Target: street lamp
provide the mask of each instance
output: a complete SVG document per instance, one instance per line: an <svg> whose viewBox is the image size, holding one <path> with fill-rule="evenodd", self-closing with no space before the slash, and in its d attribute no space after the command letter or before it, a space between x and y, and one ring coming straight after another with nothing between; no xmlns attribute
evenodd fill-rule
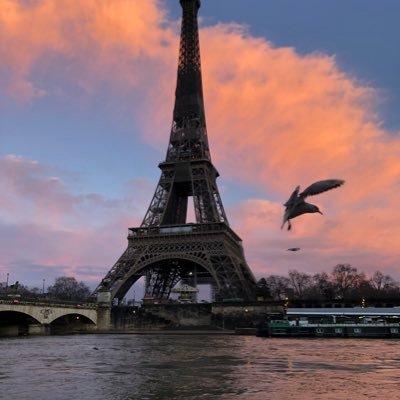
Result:
<svg viewBox="0 0 400 400"><path fill-rule="evenodd" d="M6 286L6 291L8 287L9 277L9 273L7 273Z"/></svg>
<svg viewBox="0 0 400 400"><path fill-rule="evenodd" d="M45 291L45 279L43 279L42 291L42 295L44 295Z"/></svg>

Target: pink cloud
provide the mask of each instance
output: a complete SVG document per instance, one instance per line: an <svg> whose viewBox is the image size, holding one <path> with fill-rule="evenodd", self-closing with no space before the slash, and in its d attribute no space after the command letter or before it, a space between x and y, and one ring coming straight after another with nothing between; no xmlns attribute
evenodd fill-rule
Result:
<svg viewBox="0 0 400 400"><path fill-rule="evenodd" d="M131 225L135 226L141 223L141 213L145 206L143 202L144 197L149 197L149 185L143 181L128 183L125 196L119 199L108 199L99 194L93 193L82 195L74 195L61 177L54 177L55 169L35 161L12 155L0 157L0 185L4 194L0 199L0 264L4 274L6 270L16 276L18 272L15 265L33 264L48 268L49 275L55 267L61 274L74 275L87 280L98 280L102 274L106 273L126 247L127 228ZM96 266L98 274L86 277L79 269L83 266ZM131 186L135 186L135 193L131 191Z"/></svg>
<svg viewBox="0 0 400 400"><path fill-rule="evenodd" d="M360 270L370 274L379 269L389 271L394 277L399 278L398 266L399 252L391 224L384 221L376 221L370 216L351 218L344 216L331 215L330 209L325 209L325 215L306 215L293 221L293 230L289 232L279 229L282 219L283 205L259 199L244 201L227 211L231 218L231 223L244 241L246 257L254 272L258 276L265 276L272 273L286 275L289 270L295 269L312 274L323 271L329 271L338 263L350 263ZM365 232L375 231L373 238L365 239ZM292 247L300 247L300 251L292 253L286 250Z"/></svg>

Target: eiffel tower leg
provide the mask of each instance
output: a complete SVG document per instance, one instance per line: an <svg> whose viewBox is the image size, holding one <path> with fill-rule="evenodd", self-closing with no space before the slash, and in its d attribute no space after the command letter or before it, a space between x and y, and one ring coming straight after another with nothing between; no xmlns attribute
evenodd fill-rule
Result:
<svg viewBox="0 0 400 400"><path fill-rule="evenodd" d="M145 297L150 297L160 299L168 299L170 295L172 288L181 280L181 276L179 268L172 263L167 261L166 259L165 266L150 270L146 272L146 280Z"/></svg>
<svg viewBox="0 0 400 400"><path fill-rule="evenodd" d="M97 297L105 301L113 302L115 298L119 302L123 299L126 293L135 282L142 277L142 274L134 274L135 267L145 250L142 246L136 246L129 243L128 247L104 278L94 292Z"/></svg>
<svg viewBox="0 0 400 400"><path fill-rule="evenodd" d="M210 257L210 262L217 277L217 285L216 300L227 299L231 299L252 300L255 296L255 290L254 288L255 280L244 260L226 253L224 254Z"/></svg>

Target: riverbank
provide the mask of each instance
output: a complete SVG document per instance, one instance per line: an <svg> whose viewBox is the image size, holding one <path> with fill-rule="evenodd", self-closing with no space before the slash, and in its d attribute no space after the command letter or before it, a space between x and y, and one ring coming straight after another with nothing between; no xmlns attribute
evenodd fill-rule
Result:
<svg viewBox="0 0 400 400"><path fill-rule="evenodd" d="M126 334L133 335L131 334L140 335L218 335L216 336L225 335L235 335L235 330L215 330L183 329L170 329L172 330L164 329L152 329L148 330L142 329L134 329L132 330L100 330L88 332L84 332L82 333L99 334L119 334L123 335Z"/></svg>

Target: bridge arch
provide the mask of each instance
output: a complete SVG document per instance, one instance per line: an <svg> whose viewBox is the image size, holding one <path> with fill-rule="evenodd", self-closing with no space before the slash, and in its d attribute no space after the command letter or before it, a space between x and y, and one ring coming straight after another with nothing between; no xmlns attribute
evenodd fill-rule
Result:
<svg viewBox="0 0 400 400"><path fill-rule="evenodd" d="M51 313L46 322L46 323L51 324L55 323L56 321L61 319L64 318L68 318L72 317L77 320L82 320L95 325L97 324L97 319L93 318L93 316L83 310L81 310L77 309L76 311L72 311L70 310L62 312L57 312Z"/></svg>
<svg viewBox="0 0 400 400"><path fill-rule="evenodd" d="M86 316L81 313L66 313L58 317L53 319L49 323L49 328L51 334L63 333L62 334L74 332L82 332L94 330L96 326L95 322L90 318Z"/></svg>
<svg viewBox="0 0 400 400"><path fill-rule="evenodd" d="M0 326L3 325L8 322L17 322L28 321L32 323L35 323L40 324L40 321L30 314L22 311L10 310L0 310Z"/></svg>
<svg viewBox="0 0 400 400"><path fill-rule="evenodd" d="M27 335L31 333L37 333L42 330L40 321L39 321L31 315L27 313L22 311L10 310L0 310L0 336L16 336Z"/></svg>

